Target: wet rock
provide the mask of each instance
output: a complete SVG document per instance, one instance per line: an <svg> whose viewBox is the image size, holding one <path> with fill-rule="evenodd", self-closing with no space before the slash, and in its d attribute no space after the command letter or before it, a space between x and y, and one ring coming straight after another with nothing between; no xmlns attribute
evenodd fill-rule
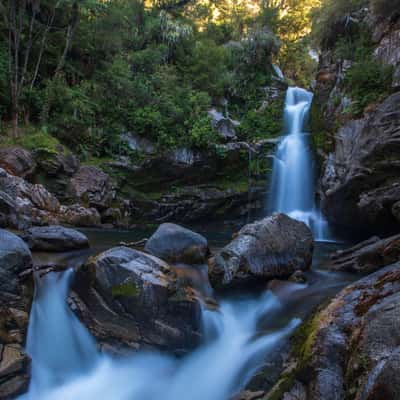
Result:
<svg viewBox="0 0 400 400"><path fill-rule="evenodd" d="M291 361L290 371L284 371L282 378L290 388L290 382L302 382L306 392L305 400L343 400L349 398L357 400L396 400L400 395L400 381L397 375L399 365L400 321L398 313L400 305L400 263L386 267L344 289L326 306L321 309L302 329L304 344L298 344ZM287 399L293 389L273 398Z"/></svg>
<svg viewBox="0 0 400 400"><path fill-rule="evenodd" d="M378 237L373 237L366 241L360 243L355 246L345 250L341 250L335 253L331 257L331 261L326 267L332 270L339 271L363 273L369 273L374 272L383 267L391 264L400 261L400 235L396 235L385 239L381 239Z"/></svg>
<svg viewBox="0 0 400 400"><path fill-rule="evenodd" d="M232 242L221 250L210 263L210 281L217 285L226 285L252 278L266 279L287 278L297 270L304 271L311 267L313 248L313 242L312 233L306 225L283 214L275 214L275 215L245 226L239 232Z"/></svg>
<svg viewBox="0 0 400 400"><path fill-rule="evenodd" d="M69 195L83 205L100 209L106 209L111 206L112 201L115 199L115 189L108 175L108 174L97 168L92 166L82 166L70 181L68 189Z"/></svg>
<svg viewBox="0 0 400 400"><path fill-rule="evenodd" d="M90 260L87 266L79 271L74 288L79 297L73 299L78 313L92 332L102 344L110 346L116 350L121 347L134 348L141 346L153 346L178 351L191 346L196 342L198 335L198 303L190 296L190 290L179 283L175 274L168 264L154 256L125 247L118 247L109 250Z"/></svg>
<svg viewBox="0 0 400 400"><path fill-rule="evenodd" d="M297 283L305 283L307 282L307 278L303 271L297 270L299 271L295 271L288 279L290 282Z"/></svg>
<svg viewBox="0 0 400 400"><path fill-rule="evenodd" d="M0 290L4 292L16 293L18 289L18 274L24 270L30 268L32 264L31 252L25 242L20 238L14 234L6 230L0 229Z"/></svg>
<svg viewBox="0 0 400 400"><path fill-rule="evenodd" d="M7 171L10 174L25 178L31 176L36 168L36 164L34 159L31 153L23 148L17 147L6 147L4 148L0 148L0 167Z"/></svg>
<svg viewBox="0 0 400 400"><path fill-rule="evenodd" d="M89 247L89 243L88 239L84 234L73 229L67 228L60 226L46 226L44 227L35 227L31 228L24 233L24 239L28 244L32 251L56 252L60 252L85 248Z"/></svg>
<svg viewBox="0 0 400 400"><path fill-rule="evenodd" d="M207 239L199 234L175 224L169 223L165 223L160 226L147 242L144 250L169 262L193 264L199 264L204 263L209 252Z"/></svg>

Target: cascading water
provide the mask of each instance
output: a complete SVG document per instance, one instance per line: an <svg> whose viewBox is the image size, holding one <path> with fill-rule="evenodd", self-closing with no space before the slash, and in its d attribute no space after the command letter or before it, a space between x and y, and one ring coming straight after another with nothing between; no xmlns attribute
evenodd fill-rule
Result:
<svg viewBox="0 0 400 400"><path fill-rule="evenodd" d="M279 143L274 159L270 192L268 202L268 212L282 212L306 223L312 230L316 239L322 241L330 240L328 225L322 216L315 203L314 163L309 140L309 135L305 130L313 97L313 94L301 88L292 87L287 90L284 114L285 128L287 133Z"/></svg>
<svg viewBox="0 0 400 400"><path fill-rule="evenodd" d="M221 303L218 311L203 310L202 315L204 330L204 343L190 355L180 359L156 353L138 353L126 358L115 358L99 352L92 337L67 306L68 287L73 273L71 270L61 274L50 273L37 282L35 299L32 308L28 336L27 350L32 359L32 376L29 391L20 400L87 400L91 399L108 400L205 400L226 400L243 388L260 365L268 351L272 349L300 323L296 318L278 332L261 336L257 331L258 321L281 307L277 298L268 291L258 300Z"/></svg>

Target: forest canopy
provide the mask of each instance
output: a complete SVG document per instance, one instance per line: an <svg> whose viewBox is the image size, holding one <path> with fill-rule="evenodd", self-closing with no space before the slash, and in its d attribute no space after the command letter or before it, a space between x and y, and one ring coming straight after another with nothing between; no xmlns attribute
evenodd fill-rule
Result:
<svg viewBox="0 0 400 400"><path fill-rule="evenodd" d="M152 139L162 148L182 146L203 147L218 141L207 114L211 106L219 108L228 101L230 116L246 121L240 135L247 139L270 126L274 113L270 111L268 115L255 112L262 104L264 87L268 86L276 73L273 64L280 66L289 82L307 85L315 69L315 62L309 55L309 37L312 11L321 4L318 0L155 0L2 0L0 7L1 18L0 67L0 97L1 135L20 138L32 130L66 143L81 155L89 153L100 157L125 150L119 136L128 131Z"/></svg>

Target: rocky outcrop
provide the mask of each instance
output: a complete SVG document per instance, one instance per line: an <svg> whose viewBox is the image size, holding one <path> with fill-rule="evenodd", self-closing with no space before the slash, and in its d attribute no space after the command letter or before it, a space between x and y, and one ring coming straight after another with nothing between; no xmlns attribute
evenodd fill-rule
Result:
<svg viewBox="0 0 400 400"><path fill-rule="evenodd" d="M7 171L9 173L23 178L28 177L32 175L36 167L36 163L31 153L23 148L17 147L5 147L0 149L0 167Z"/></svg>
<svg viewBox="0 0 400 400"><path fill-rule="evenodd" d="M175 224L165 223L160 226L147 242L145 246L145 251L169 262L177 263L198 264L204 263L209 252L207 239L199 234Z"/></svg>
<svg viewBox="0 0 400 400"><path fill-rule="evenodd" d="M214 107L208 111L208 115L211 120L212 127L215 129L223 140L227 141L236 140L236 129L241 124L237 121L233 120L216 109Z"/></svg>
<svg viewBox="0 0 400 400"><path fill-rule="evenodd" d="M396 93L388 98L364 119L350 122L338 131L335 152L330 155L326 163L323 176L321 180L322 207L331 222L349 226L372 227L376 230L387 230L394 226L398 226L398 222L392 211L393 206L400 200L400 187L398 154L400 150L400 93Z"/></svg>
<svg viewBox="0 0 400 400"><path fill-rule="evenodd" d="M55 225L62 223L78 226L92 226L99 225L101 221L99 212L95 209L77 205L67 206L62 206L57 198L42 185L38 184L32 184L22 178L7 173L4 169L0 168L0 226L5 227L10 227L18 229L27 229L33 225Z"/></svg>
<svg viewBox="0 0 400 400"><path fill-rule="evenodd" d="M136 348L140 346L150 346L178 351L191 346L196 342L198 335L198 303L192 298L190 289L180 284L174 272L167 263L154 256L139 251L124 247L118 247L109 250L90 260L86 266L78 272L74 289L76 294L72 296L73 306L91 331L104 346L109 347L116 351L121 348Z"/></svg>
<svg viewBox="0 0 400 400"><path fill-rule="evenodd" d="M101 210L109 208L115 198L115 191L114 186L109 177L108 174L97 168L92 166L82 166L71 179L68 188L69 196L76 202L88 207L93 207Z"/></svg>
<svg viewBox="0 0 400 400"><path fill-rule="evenodd" d="M142 220L159 222L170 221L185 223L189 222L198 221L205 218L212 220L225 219L229 218L234 219L262 209L265 196L265 187L258 187L260 186L241 188L221 188L212 184L208 185L188 186L179 189L176 193L163 194L159 199L152 200L140 197L133 198L130 202L130 215L133 220Z"/></svg>
<svg viewBox="0 0 400 400"><path fill-rule="evenodd" d="M276 386L265 399L294 399L296 394L300 393L302 397L296 397L306 400L342 400L346 399L365 400L397 400L400 394L400 380L398 374L399 365L400 321L399 317L400 297L400 264L393 264L347 287L300 329L296 339L297 343L291 363Z"/></svg>
<svg viewBox="0 0 400 400"><path fill-rule="evenodd" d="M337 271L364 273L372 273L383 267L394 263L400 261L400 235L396 235L385 239L381 239L378 237L373 237L348 249L338 251L331 256L331 261L328 263L327 268Z"/></svg>
<svg viewBox="0 0 400 400"><path fill-rule="evenodd" d="M89 243L88 239L84 234L73 229L66 228L61 226L53 225L54 226L36 227L31 228L24 233L23 238L28 244L31 251L60 252L80 249L89 247Z"/></svg>
<svg viewBox="0 0 400 400"><path fill-rule="evenodd" d="M28 373L29 359L24 350L25 337L28 321L28 313L32 292L28 283L21 281L21 273L32 267L32 259L30 251L26 244L17 236L7 231L0 229L0 399L12 399L25 391L28 384Z"/></svg>
<svg viewBox="0 0 400 400"><path fill-rule="evenodd" d="M279 278L287 278L297 270L306 270L311 266L313 249L313 239L311 231L306 225L283 214L275 214L275 215L245 226L241 229L232 242L222 249L210 262L210 280L215 285L228 285L246 280L250 278L268 279Z"/></svg>

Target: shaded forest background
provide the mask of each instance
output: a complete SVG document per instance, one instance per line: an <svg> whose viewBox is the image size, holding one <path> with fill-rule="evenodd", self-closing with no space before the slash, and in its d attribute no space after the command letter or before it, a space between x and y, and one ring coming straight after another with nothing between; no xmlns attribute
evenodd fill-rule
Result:
<svg viewBox="0 0 400 400"><path fill-rule="evenodd" d="M154 1L128 0L2 0L0 7L1 18L0 67L0 96L1 140L5 143L19 143L26 147L51 146L61 141L82 157L111 157L115 153L129 153L129 149L121 138L122 133L131 132L152 140L162 149L184 146L194 148L208 147L221 139L212 128L207 112L213 106L241 121L239 137L248 141L267 134L279 134L281 129L281 103L265 108L261 107L266 88L279 74L273 66L278 65L284 72L286 83L309 87L317 66L317 49L333 39L339 43L337 51L352 52L360 59L364 57L363 49L368 47L367 34L359 35L357 43L342 42L335 31L335 22L367 0L297 0L176 0ZM383 13L392 3L385 0L370 0ZM379 65L374 65L372 73L378 74L378 85L386 75ZM360 79L356 70L354 79Z"/></svg>

